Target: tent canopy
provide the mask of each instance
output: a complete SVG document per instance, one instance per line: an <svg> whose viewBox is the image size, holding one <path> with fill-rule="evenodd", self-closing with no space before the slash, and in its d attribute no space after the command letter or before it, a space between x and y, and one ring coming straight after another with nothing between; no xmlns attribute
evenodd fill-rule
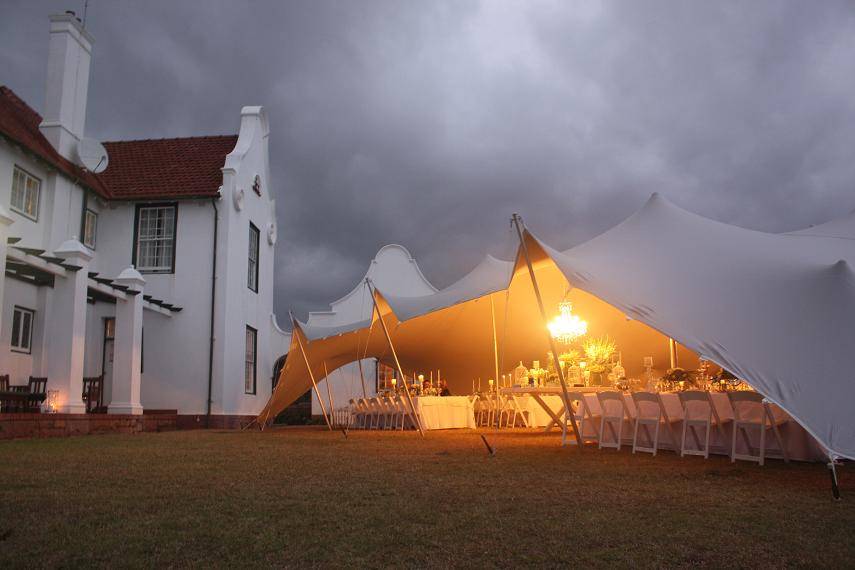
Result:
<svg viewBox="0 0 855 570"><path fill-rule="evenodd" d="M855 458L855 383L848 356L855 343L855 275L850 264L855 262L855 215L799 232L779 235L742 229L688 213L654 194L643 208L612 229L587 242L563 252L551 248L526 231L524 235L546 307L555 307L572 284L573 309L590 322L589 334L612 336L623 352L625 367L658 350L657 362L664 362L662 334L670 336L689 349L738 375L797 419L832 455ZM405 372L441 368L455 393L469 392L473 377L495 377L492 322L495 317L501 374L510 370L518 361L546 355L547 335L537 310L532 284L519 254L514 262L487 257L462 279L436 293L413 297L384 296L382 289L374 292ZM375 323L376 313L371 320L340 327L307 327L295 322L293 352L299 335L316 378L323 377L324 362L329 371L360 358L373 357L390 364L388 343ZM304 361L297 356L288 359L276 389L260 418L268 421L312 386Z"/></svg>

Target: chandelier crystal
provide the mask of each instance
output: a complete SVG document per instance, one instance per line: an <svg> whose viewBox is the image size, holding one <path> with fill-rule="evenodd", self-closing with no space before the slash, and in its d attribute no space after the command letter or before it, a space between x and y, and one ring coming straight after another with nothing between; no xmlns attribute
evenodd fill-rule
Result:
<svg viewBox="0 0 855 570"><path fill-rule="evenodd" d="M559 302L559 315L549 322L548 328L552 337L560 342L564 344L569 344L587 333L587 323L576 315L572 314L572 304L568 301Z"/></svg>

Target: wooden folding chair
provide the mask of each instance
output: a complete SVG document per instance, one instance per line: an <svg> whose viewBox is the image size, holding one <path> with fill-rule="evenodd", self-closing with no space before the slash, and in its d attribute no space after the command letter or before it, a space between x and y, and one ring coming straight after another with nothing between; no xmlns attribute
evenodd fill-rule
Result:
<svg viewBox="0 0 855 570"><path fill-rule="evenodd" d="M710 439L714 406L706 391L690 391L680 392L679 396L683 410L683 422L680 453L682 458L686 455L698 455L708 459L710 448ZM686 435L691 431L696 447L692 449L686 447ZM705 414L698 418L691 418L693 408L705 408ZM704 428L704 442L702 446L698 433L698 428Z"/></svg>
<svg viewBox="0 0 855 570"><path fill-rule="evenodd" d="M756 462L763 466L765 462L766 442L766 430L771 429L786 463L789 459L778 428L780 423L786 423L777 421L767 402L760 393L745 391L737 391L727 393L734 413L731 454L731 461L735 463L737 459ZM757 429L759 433L759 452L754 454L748 431L750 429ZM737 442L737 433L741 433L747 453L738 453Z"/></svg>
<svg viewBox="0 0 855 570"><path fill-rule="evenodd" d="M599 449L608 448L614 448L620 451L622 440L622 436L623 424L625 419L632 419L628 409L622 392L612 391L604 391L597 393L602 413L600 425ZM614 442L606 442L606 427L608 426L614 438ZM615 423L619 424L616 431L614 426ZM615 406L620 411L616 414Z"/></svg>
<svg viewBox="0 0 855 570"><path fill-rule="evenodd" d="M87 377L83 378L83 388L82 399L85 404L85 409L86 413L98 413L102 411L103 405L103 376L97 377Z"/></svg>
<svg viewBox="0 0 855 570"><path fill-rule="evenodd" d="M30 376L28 382L28 391L32 394L46 394L47 390L46 387L48 379L47 377L36 377Z"/></svg>

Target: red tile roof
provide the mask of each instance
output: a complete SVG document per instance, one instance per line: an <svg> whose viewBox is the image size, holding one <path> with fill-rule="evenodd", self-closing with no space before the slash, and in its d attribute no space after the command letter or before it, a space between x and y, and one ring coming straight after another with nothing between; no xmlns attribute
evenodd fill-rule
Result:
<svg viewBox="0 0 855 570"><path fill-rule="evenodd" d="M15 94L12 90L5 86L0 86L0 134L13 141L28 151L39 157L54 168L106 198L111 198L110 192L96 176L61 156L44 136L38 128L43 118Z"/></svg>
<svg viewBox="0 0 855 570"><path fill-rule="evenodd" d="M103 143L109 155L109 166L102 174L94 175L59 155L38 128L42 120L41 116L5 86L0 86L0 133L46 161L52 166L107 199L114 200L140 200L215 197L222 182L222 169L226 157L236 146L237 135L214 136L110 142Z"/></svg>
<svg viewBox="0 0 855 570"><path fill-rule="evenodd" d="M111 191L113 199L124 200L215 197L222 182L222 170L226 156L236 147L237 135L108 142L104 143L109 157L109 167L98 176Z"/></svg>

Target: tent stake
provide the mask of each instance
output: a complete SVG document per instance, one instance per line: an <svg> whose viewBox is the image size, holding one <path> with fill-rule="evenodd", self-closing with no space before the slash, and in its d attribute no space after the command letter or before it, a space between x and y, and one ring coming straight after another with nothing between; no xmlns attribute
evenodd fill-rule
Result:
<svg viewBox="0 0 855 570"><path fill-rule="evenodd" d="M314 390L320 404L324 418L329 430L331 431L332 427L329 419L322 399L304 348L300 336L299 325L298 325L292 314L292 324L293 334L296 335L298 345L309 374Z"/></svg>
<svg viewBox="0 0 855 570"><path fill-rule="evenodd" d="M409 407L408 412L412 421L419 431L421 436L424 437L424 433L420 419L415 411L414 404L401 366L387 327L381 313L370 281L366 277L366 284L368 285L377 315L393 356L398 372L401 377L401 381L404 387Z"/></svg>
<svg viewBox="0 0 855 570"><path fill-rule="evenodd" d="M335 424L336 423L335 416L335 410L333 398L330 384L330 380L329 375L325 361L323 361L325 376L324 380L325 382L328 395L328 400L329 404L330 414L332 417L332 423Z"/></svg>
<svg viewBox="0 0 855 570"><path fill-rule="evenodd" d="M554 340L549 332L547 327L548 321L541 295L529 254L524 238L521 226L520 216L515 212L512 217L512 221L516 229L520 242L520 247L524 256L537 300L547 337L549 341L560 383L562 388L565 407L565 417L570 419L580 451L583 449L583 443L569 399L568 391L563 371L560 365L559 355ZM566 432L566 420L563 428Z"/></svg>

